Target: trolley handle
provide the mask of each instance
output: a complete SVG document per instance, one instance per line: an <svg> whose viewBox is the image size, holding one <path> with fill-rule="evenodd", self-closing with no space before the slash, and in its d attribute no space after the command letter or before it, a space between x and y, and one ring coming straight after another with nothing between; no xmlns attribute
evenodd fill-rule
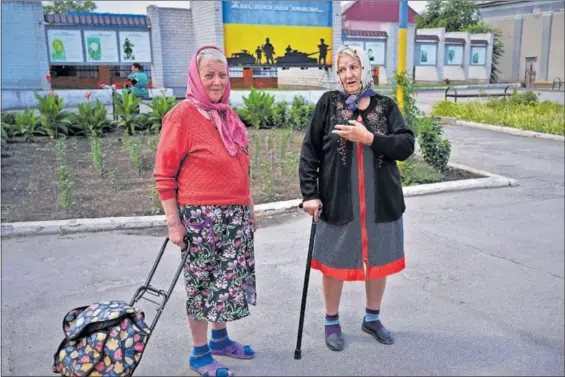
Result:
<svg viewBox="0 0 565 377"><path fill-rule="evenodd" d="M149 274L144 284L137 289L129 305L132 306L142 298L159 306L156 308L157 313L150 327L152 332L162 312L172 293L181 273L182 273L189 253L188 252L190 244L189 241L188 236L184 236L184 240L186 247L181 250L182 256L180 264L167 291L153 287L150 283L161 260L169 240L169 237L166 237ZM144 296L146 293L156 297L160 298L160 302L155 301Z"/></svg>

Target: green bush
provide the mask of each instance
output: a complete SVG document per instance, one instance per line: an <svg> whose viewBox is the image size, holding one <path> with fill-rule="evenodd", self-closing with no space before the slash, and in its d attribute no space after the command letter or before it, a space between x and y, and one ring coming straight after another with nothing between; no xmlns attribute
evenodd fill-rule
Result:
<svg viewBox="0 0 565 377"><path fill-rule="evenodd" d="M69 127L69 135L95 136L98 137L103 135L104 133L111 132L115 129L115 123L108 119L106 107L97 99L95 103L93 103L89 100L86 102L78 105L78 112L70 115L70 119L73 125Z"/></svg>
<svg viewBox="0 0 565 377"><path fill-rule="evenodd" d="M403 186L409 186L423 184L427 184L439 182L442 180L442 174L425 162L415 158L411 158L405 161L398 162L399 169Z"/></svg>
<svg viewBox="0 0 565 377"><path fill-rule="evenodd" d="M13 127L13 135L24 138L24 142L34 142L35 136L38 135L44 135L44 132L41 128L42 125L38 124L38 119L36 114L33 109L27 109L20 113L16 114L15 119L16 124Z"/></svg>
<svg viewBox="0 0 565 377"><path fill-rule="evenodd" d="M118 126L124 129L124 130L128 136L135 135L136 125L139 121L140 107L141 99L135 95L133 91L128 93L124 90L119 94L114 97L115 111L116 115L121 119L118 122Z"/></svg>
<svg viewBox="0 0 565 377"><path fill-rule="evenodd" d="M243 108L238 109L238 113L241 118L255 129L268 128L273 114L273 105L275 100L274 96L268 93L259 91L252 87L248 97L243 96L243 100L245 105Z"/></svg>
<svg viewBox="0 0 565 377"><path fill-rule="evenodd" d="M283 101L273 104L273 109L271 118L269 124L270 122L271 127L276 128L292 128L292 114L290 109L287 103Z"/></svg>
<svg viewBox="0 0 565 377"><path fill-rule="evenodd" d="M291 128L294 130L304 130L308 125L311 119L315 108L315 104L308 104L306 100L303 96L295 96L291 105L290 111L291 117Z"/></svg>
<svg viewBox="0 0 565 377"><path fill-rule="evenodd" d="M561 135L565 135L565 106L554 102L546 101L540 102L536 94L532 92L519 93L515 92L511 96L483 101L479 100L461 103L455 103L448 101L442 101L434 104L432 115L454 117L464 120L539 132Z"/></svg>
<svg viewBox="0 0 565 377"><path fill-rule="evenodd" d="M9 125L15 125L16 121L15 122L15 117L16 113L12 112L5 112L1 114L1 121L6 124Z"/></svg>
<svg viewBox="0 0 565 377"><path fill-rule="evenodd" d="M424 161L440 172L444 172L450 158L451 144L447 139L442 136L443 131L440 122L437 118L425 117L418 118L418 125L419 135L418 140Z"/></svg>
<svg viewBox="0 0 565 377"><path fill-rule="evenodd" d="M165 116L176 104L176 98L173 96L168 97L163 94L162 96L157 96L152 98L152 103L147 105L152 109L150 117L152 123L151 128L153 132L159 133L161 129L162 125L162 121Z"/></svg>
<svg viewBox="0 0 565 377"><path fill-rule="evenodd" d="M71 123L69 115L63 111L64 107L64 100L56 94L50 93L44 96L40 96L36 93L34 93L35 98L38 100L39 104L40 117L39 118L42 128L49 138L53 139L57 139L60 134L67 136L69 135L69 127Z"/></svg>

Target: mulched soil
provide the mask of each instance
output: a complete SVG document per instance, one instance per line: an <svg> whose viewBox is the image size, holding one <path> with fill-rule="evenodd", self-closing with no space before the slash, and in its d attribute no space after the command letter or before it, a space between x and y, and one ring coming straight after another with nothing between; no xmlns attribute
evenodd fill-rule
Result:
<svg viewBox="0 0 565 377"><path fill-rule="evenodd" d="M1 218L4 222L53 220L62 219L152 215L161 213L160 203L152 192L152 172L154 164L154 152L150 145L151 141L155 142L157 136L141 136L142 154L144 168L141 173L136 170L123 146L121 132L116 132L100 139L106 173L103 178L94 168L91 155L90 141L85 138L73 137L65 141L67 146L66 159L71 178L74 184L73 192L73 205L69 208L65 208L58 202L57 163L55 148L55 141L44 138L37 138L35 143L12 142L2 149L1 172L1 193L2 197ZM298 155L303 134L298 132L294 133L291 144L287 147L284 160L281 156L280 141L267 143L267 137L273 137L273 132L265 130L257 131L250 129L250 144L253 144L253 138L260 140L261 145L259 161L271 161L272 172L268 174L269 164L253 168L252 195L256 204L274 201L300 198L299 184L297 177ZM476 177L466 172L449 170L443 180L457 180ZM283 133L277 131L277 136L279 141ZM266 145L273 146L270 154ZM269 181L266 176L273 177Z"/></svg>
<svg viewBox="0 0 565 377"><path fill-rule="evenodd" d="M34 143L12 142L2 149L1 172L2 183L1 188L2 199L1 218L3 222L54 220L59 219L154 215L161 213L160 203L152 194L152 174L154 163L154 152L148 144L153 136L141 136L142 154L144 168L141 173L136 170L123 146L121 133L117 132L100 139L105 170L112 173L103 177L94 169L91 155L90 141L85 138L74 137L67 139L66 164L74 184L73 193L73 205L69 208L64 208L58 201L57 170L57 159L55 149L55 141L38 137ZM280 146L275 148L271 185L259 176L265 172L265 167L254 169L254 178L252 182L252 195L256 204L273 201L299 198L300 192L297 180L297 169L283 171L283 162L278 162ZM297 157L303 135L295 132L287 156ZM269 131L260 131L260 139L262 144L260 161L268 161L271 156L267 151L265 138ZM252 136L258 131L250 130L250 143Z"/></svg>

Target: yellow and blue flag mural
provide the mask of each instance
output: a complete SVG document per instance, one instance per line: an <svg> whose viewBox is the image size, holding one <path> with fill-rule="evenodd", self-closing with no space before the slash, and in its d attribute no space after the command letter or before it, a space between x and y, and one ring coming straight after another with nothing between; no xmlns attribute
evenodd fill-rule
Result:
<svg viewBox="0 0 565 377"><path fill-rule="evenodd" d="M332 65L332 1L223 1L224 50L230 66L267 65L283 67L302 67L324 65Z"/></svg>

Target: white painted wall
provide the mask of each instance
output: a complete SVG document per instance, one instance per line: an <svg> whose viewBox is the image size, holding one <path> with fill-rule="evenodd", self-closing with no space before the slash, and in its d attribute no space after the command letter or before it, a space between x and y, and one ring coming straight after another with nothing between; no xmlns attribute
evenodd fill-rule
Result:
<svg viewBox="0 0 565 377"><path fill-rule="evenodd" d="M492 57L494 37L493 33L477 33L471 35L470 40L487 40L489 44L487 47L486 60L486 66L475 66L469 65L468 78L470 81L483 82L489 82L492 66Z"/></svg>
<svg viewBox="0 0 565 377"><path fill-rule="evenodd" d="M457 66L445 65L443 68L443 73L444 79L449 79L452 81L466 81L468 72L470 52L470 32L445 32L445 38L458 38L465 39L465 44L463 47L463 63L461 66ZM445 64L445 59L440 63ZM445 43L444 45L444 51L445 49Z"/></svg>

